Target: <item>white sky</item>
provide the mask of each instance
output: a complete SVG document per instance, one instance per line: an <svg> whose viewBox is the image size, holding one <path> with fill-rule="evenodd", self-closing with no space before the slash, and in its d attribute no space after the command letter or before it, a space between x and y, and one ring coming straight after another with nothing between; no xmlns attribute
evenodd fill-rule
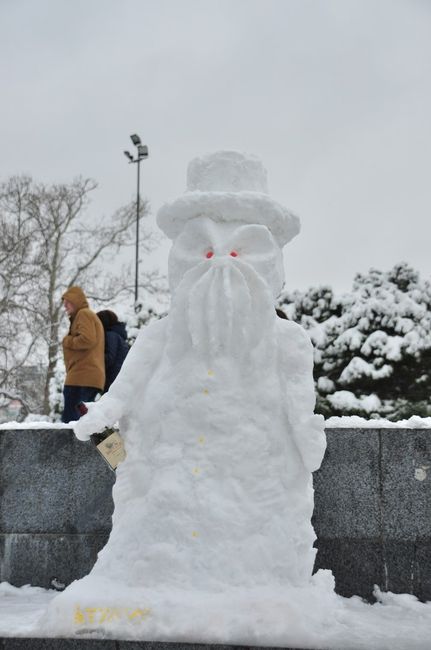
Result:
<svg viewBox="0 0 431 650"><path fill-rule="evenodd" d="M427 0L118 0L0 0L0 139L2 147L0 179L23 171L42 181L69 181L79 174L95 178L99 183L90 218L99 219L134 197L136 167L128 166L122 150L132 147L128 136L136 131L150 148L150 158L143 163L143 192L151 200L153 211L185 190L186 165L193 156L219 149L236 149L259 154L268 170L271 195L301 216L303 231L285 250L287 285L293 289L328 283L338 291L349 290L355 272L374 266L385 269L404 259L428 277L431 273L430 235L431 199L431 3ZM166 245L156 257L161 269L166 272Z"/></svg>

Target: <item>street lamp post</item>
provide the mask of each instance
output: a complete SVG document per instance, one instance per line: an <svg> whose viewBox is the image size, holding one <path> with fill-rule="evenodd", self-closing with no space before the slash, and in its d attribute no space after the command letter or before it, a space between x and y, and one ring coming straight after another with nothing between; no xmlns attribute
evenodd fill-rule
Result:
<svg viewBox="0 0 431 650"><path fill-rule="evenodd" d="M148 148L146 145L142 145L140 137L136 134L132 134L130 137L137 150L136 157L135 157L128 151L124 151L125 156L127 157L130 163L137 163L137 189L136 212L136 238L135 261L135 296L134 294L135 312L139 311L138 298L138 288L139 266L139 232L140 210L140 164L142 160L148 158Z"/></svg>

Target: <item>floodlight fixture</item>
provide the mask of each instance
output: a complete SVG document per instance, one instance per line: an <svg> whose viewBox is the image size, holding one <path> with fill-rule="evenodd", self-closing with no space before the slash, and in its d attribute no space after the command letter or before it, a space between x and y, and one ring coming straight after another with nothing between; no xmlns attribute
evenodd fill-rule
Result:
<svg viewBox="0 0 431 650"><path fill-rule="evenodd" d="M141 158L148 157L148 146L140 144L137 147L139 157Z"/></svg>
<svg viewBox="0 0 431 650"><path fill-rule="evenodd" d="M130 137L132 141L132 143L136 146L141 145L141 140L139 136L140 135L134 134L133 133Z"/></svg>
<svg viewBox="0 0 431 650"><path fill-rule="evenodd" d="M133 157L130 153L129 151L124 151L124 155L132 162L133 162Z"/></svg>

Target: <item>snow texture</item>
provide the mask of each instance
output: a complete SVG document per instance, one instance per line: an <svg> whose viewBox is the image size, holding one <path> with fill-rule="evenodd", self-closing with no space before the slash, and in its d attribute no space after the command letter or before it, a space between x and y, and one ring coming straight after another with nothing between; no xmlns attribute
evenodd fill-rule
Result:
<svg viewBox="0 0 431 650"><path fill-rule="evenodd" d="M281 247L298 234L300 227L299 218L268 195L266 170L258 158L233 151L224 151L196 158L189 164L187 176L187 192L182 196L160 208L156 222L169 238L174 239L179 235L187 221L203 215L210 217L216 222L231 221L266 225Z"/></svg>
<svg viewBox="0 0 431 650"><path fill-rule="evenodd" d="M334 416L325 420L325 428L336 428L340 427L345 428L401 428L418 429L431 428L431 417L427 417L413 416L408 419L396 421L391 421L384 418L372 419L368 419L356 416ZM38 430L42 431L48 429L71 429L69 424L47 422L43 421L36 421L34 422L11 422L0 424L0 430ZM351 392L346 400L351 400ZM338 391L341 392L349 392L347 391Z"/></svg>
<svg viewBox="0 0 431 650"><path fill-rule="evenodd" d="M183 618L178 635L206 619L206 640L217 637L216 629L226 626L226 640L238 641L248 628L257 642L274 591L276 603L285 603L299 629L304 623L299 614L302 606L319 628L330 613L318 604L333 587L324 572L312 579L315 534L311 524L313 505L312 472L320 466L326 446L323 416L314 415L313 351L309 337L299 325L276 317L274 303L283 281L282 251L277 239L293 224L287 211L274 212L271 199L245 190L260 170L254 159L221 153L192 164L194 186L210 186L211 191L195 198L201 215L177 222L177 204L162 210L164 227L175 224L175 237L168 261L172 306L169 316L142 329L113 386L73 428L81 440L119 420L128 458L119 467L113 493L115 506L111 536L89 576L73 584L51 603L53 631L61 628L77 604L145 608L159 612L151 621L151 638L163 639L181 610ZM233 160L233 176L240 167L253 170L239 183L240 191L226 192L226 169ZM235 614L246 601L248 613L242 621ZM222 217L207 206L224 204ZM213 608L219 613L211 625L208 619ZM183 602L194 604L185 612Z"/></svg>
<svg viewBox="0 0 431 650"><path fill-rule="evenodd" d="M348 412L357 409L364 411L367 413L373 413L378 412L381 405L379 398L374 394L369 395L358 398L350 391L337 391L327 397L328 401L336 408L339 410Z"/></svg>
<svg viewBox="0 0 431 650"><path fill-rule="evenodd" d="M52 607L58 599L58 592L27 586L18 589L6 583L0 583L0 637L23 637L74 636L78 628L80 638L109 639L143 639L148 640L212 642L222 644L258 645L329 650L426 650L430 649L431 603L421 603L413 595L375 592L378 603L372 605L366 604L358 597L346 599L333 594L330 572L324 572L323 577L327 582L326 586L313 592L308 589L288 590L269 589L258 593L235 590L220 594L209 595L197 591L179 594L159 592L152 594L152 609L148 608L142 600L139 609L117 607L116 602L121 599L122 591L113 591L104 601L114 603L112 607L97 607L98 602L92 602L93 607L89 607L78 597L68 619L61 610L54 626L52 622ZM99 589L112 589L112 583L106 582ZM180 603L179 595L185 597Z"/></svg>
<svg viewBox="0 0 431 650"><path fill-rule="evenodd" d="M426 417L412 416L408 419L395 421L391 421L384 418L372 419L368 419L357 416L335 416L328 418L325 422L325 426L327 429L332 428L346 428L350 429L355 428L374 428L378 429L382 428L417 429L422 429L431 428L431 417Z"/></svg>

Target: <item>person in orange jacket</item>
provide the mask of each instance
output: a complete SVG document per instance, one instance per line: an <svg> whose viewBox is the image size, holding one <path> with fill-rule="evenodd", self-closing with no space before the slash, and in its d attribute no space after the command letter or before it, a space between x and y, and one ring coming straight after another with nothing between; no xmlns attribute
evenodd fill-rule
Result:
<svg viewBox="0 0 431 650"><path fill-rule="evenodd" d="M72 286L62 296L64 308L70 320L70 326L69 333L63 338L63 349L66 372L65 384L63 389L64 399L64 407L62 417L63 423L78 420L80 416L77 406L81 401L86 402L93 401L98 393L102 392L105 384L104 339L104 330L101 322L95 313L90 308L85 294L79 286Z"/></svg>

